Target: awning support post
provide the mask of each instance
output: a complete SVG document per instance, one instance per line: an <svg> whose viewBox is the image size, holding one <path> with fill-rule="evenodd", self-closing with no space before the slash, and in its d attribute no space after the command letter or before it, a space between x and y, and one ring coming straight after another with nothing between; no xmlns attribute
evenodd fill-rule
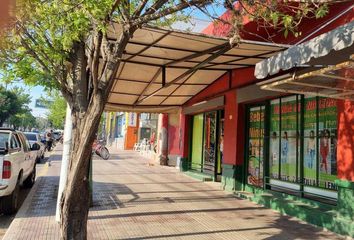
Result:
<svg viewBox="0 0 354 240"><path fill-rule="evenodd" d="M166 68L164 65L162 68L162 87L165 87L166 81Z"/></svg>

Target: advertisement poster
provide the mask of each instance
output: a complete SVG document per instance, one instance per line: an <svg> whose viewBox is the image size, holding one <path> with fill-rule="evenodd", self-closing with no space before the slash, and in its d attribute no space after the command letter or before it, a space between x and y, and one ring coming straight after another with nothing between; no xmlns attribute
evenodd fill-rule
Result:
<svg viewBox="0 0 354 240"><path fill-rule="evenodd" d="M336 190L337 188L334 182L336 178L337 172L337 160L336 156L337 150L337 101L334 99L324 98L320 98L319 101L319 166L319 186L328 189Z"/></svg>
<svg viewBox="0 0 354 240"><path fill-rule="evenodd" d="M316 134L317 134L316 126L317 122L316 113L317 106L315 97L305 98L304 121L304 184L310 186L316 186L316 182L317 160L317 138Z"/></svg>
<svg viewBox="0 0 354 240"><path fill-rule="evenodd" d="M282 99L281 108L279 100L275 100L271 102L271 126L270 141L271 167L271 177L277 179L279 178L279 165L280 167L280 179L284 181L293 182L297 182L297 175L296 166L298 151L299 134L297 131L297 108L300 104L296 104L296 96ZM281 131L279 135L279 129L280 119L281 121ZM281 117L278 115L281 114Z"/></svg>
<svg viewBox="0 0 354 240"><path fill-rule="evenodd" d="M136 127L137 125L137 113L129 113L128 116L128 126L132 127Z"/></svg>
<svg viewBox="0 0 354 240"><path fill-rule="evenodd" d="M269 152L270 178L277 179L278 179L279 175L279 166L280 154L279 156L280 149L279 142L280 144L279 135L280 126L279 124L280 118L279 111L280 101L281 100L277 99L271 101L270 113L271 117L270 126L270 140L269 144L270 144Z"/></svg>
<svg viewBox="0 0 354 240"><path fill-rule="evenodd" d="M249 143L248 166L248 183L256 186L263 187L263 158L264 136L264 119L265 107L255 107L250 109L250 115L249 138Z"/></svg>
<svg viewBox="0 0 354 240"><path fill-rule="evenodd" d="M334 183L337 173L337 160L336 156L337 148L337 104L336 100L327 98L320 98L318 104L319 113L318 126L318 135L317 137L316 125L317 121L316 114L317 105L316 104L316 98L312 97L313 98L305 98L305 114L304 119L305 123L304 136L305 134L304 145L304 164L305 162L304 171L304 181L305 185L316 186L317 172L317 167L319 170L319 186L327 189L336 190L337 188ZM317 157L319 161L317 165Z"/></svg>

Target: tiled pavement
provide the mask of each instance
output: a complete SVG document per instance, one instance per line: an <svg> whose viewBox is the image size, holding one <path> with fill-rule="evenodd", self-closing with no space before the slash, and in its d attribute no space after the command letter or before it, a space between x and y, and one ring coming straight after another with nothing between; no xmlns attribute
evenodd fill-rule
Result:
<svg viewBox="0 0 354 240"><path fill-rule="evenodd" d="M147 164L148 160L141 157L137 154L128 151L112 153L112 159L107 161L98 159L93 161L94 177L94 206L90 210L88 227L89 239L212 239L249 240L266 239L272 240L281 239L343 239L338 236L292 218L288 217L245 200L239 199L232 195L220 190L217 183L203 183L186 176L173 168L154 166ZM58 188L60 161L56 161L61 152L57 152L45 175L39 179L6 234L4 239L8 240L21 239L59 239L59 228L55 220L56 193Z"/></svg>

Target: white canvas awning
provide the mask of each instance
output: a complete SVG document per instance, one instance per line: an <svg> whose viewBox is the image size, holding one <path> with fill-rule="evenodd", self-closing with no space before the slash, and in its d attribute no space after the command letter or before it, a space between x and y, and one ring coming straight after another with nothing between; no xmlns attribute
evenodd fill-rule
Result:
<svg viewBox="0 0 354 240"><path fill-rule="evenodd" d="M238 46L231 49L227 38L218 38L206 35L151 27L144 27L135 32L133 37L128 44L113 87L106 106L107 111L165 112L172 112L215 81L229 70L253 66L260 61L270 57L289 46L242 40ZM109 32L112 41L119 35L119 26Z"/></svg>
<svg viewBox="0 0 354 240"><path fill-rule="evenodd" d="M273 74L277 73L281 70L287 70L293 68L293 72L258 83L261 89L289 93L303 94L315 96L320 96L333 98L354 100L354 54L354 21L339 27L332 31L321 35L300 45L291 47L287 50L259 63L256 65L255 74L257 78L263 78ZM303 64L307 64L309 68L299 70L296 67ZM315 65L318 65L316 70Z"/></svg>
<svg viewBox="0 0 354 240"><path fill-rule="evenodd" d="M354 55L352 55L351 59L345 62L315 71L314 71L297 76L285 75L279 79L273 79L259 83L261 89L289 93L305 94L307 95L328 97L338 99L348 99L354 101Z"/></svg>
<svg viewBox="0 0 354 240"><path fill-rule="evenodd" d="M280 72L282 70L288 70L295 67L308 66L319 66L325 67L343 62L348 60L350 56L354 51L354 21L352 21L335 29L327 33L321 35L313 39L298 45L290 47L289 49L260 62L256 64L255 73L256 78L262 79Z"/></svg>

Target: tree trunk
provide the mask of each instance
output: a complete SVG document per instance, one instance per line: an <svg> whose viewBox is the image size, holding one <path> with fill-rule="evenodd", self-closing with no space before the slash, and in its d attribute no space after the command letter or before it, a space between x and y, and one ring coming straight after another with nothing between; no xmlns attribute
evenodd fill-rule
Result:
<svg viewBox="0 0 354 240"><path fill-rule="evenodd" d="M78 240L87 240L87 225L89 206L89 179L88 174L93 142L96 136L102 114L119 67L121 57L130 37L136 28L132 28L128 31L124 31L113 46L108 48L105 66L101 78L97 79L91 78L96 74L92 74L95 68L90 68L90 62L85 54L85 41L75 43L70 60L72 64L73 91L73 95L71 99L67 99L72 110L72 121L73 125L72 140L72 146L69 163L67 182L61 200L61 236L63 240L73 239Z"/></svg>
<svg viewBox="0 0 354 240"><path fill-rule="evenodd" d="M85 240L87 237L87 224L89 205L89 179L87 174L89 170L89 162L92 152L92 145L98 128L101 115L104 107L97 104L96 107L91 107L86 114L84 118L80 118L78 113L73 112L73 137L72 142L73 142L69 165L67 182L61 202L61 233L62 239L81 239Z"/></svg>

